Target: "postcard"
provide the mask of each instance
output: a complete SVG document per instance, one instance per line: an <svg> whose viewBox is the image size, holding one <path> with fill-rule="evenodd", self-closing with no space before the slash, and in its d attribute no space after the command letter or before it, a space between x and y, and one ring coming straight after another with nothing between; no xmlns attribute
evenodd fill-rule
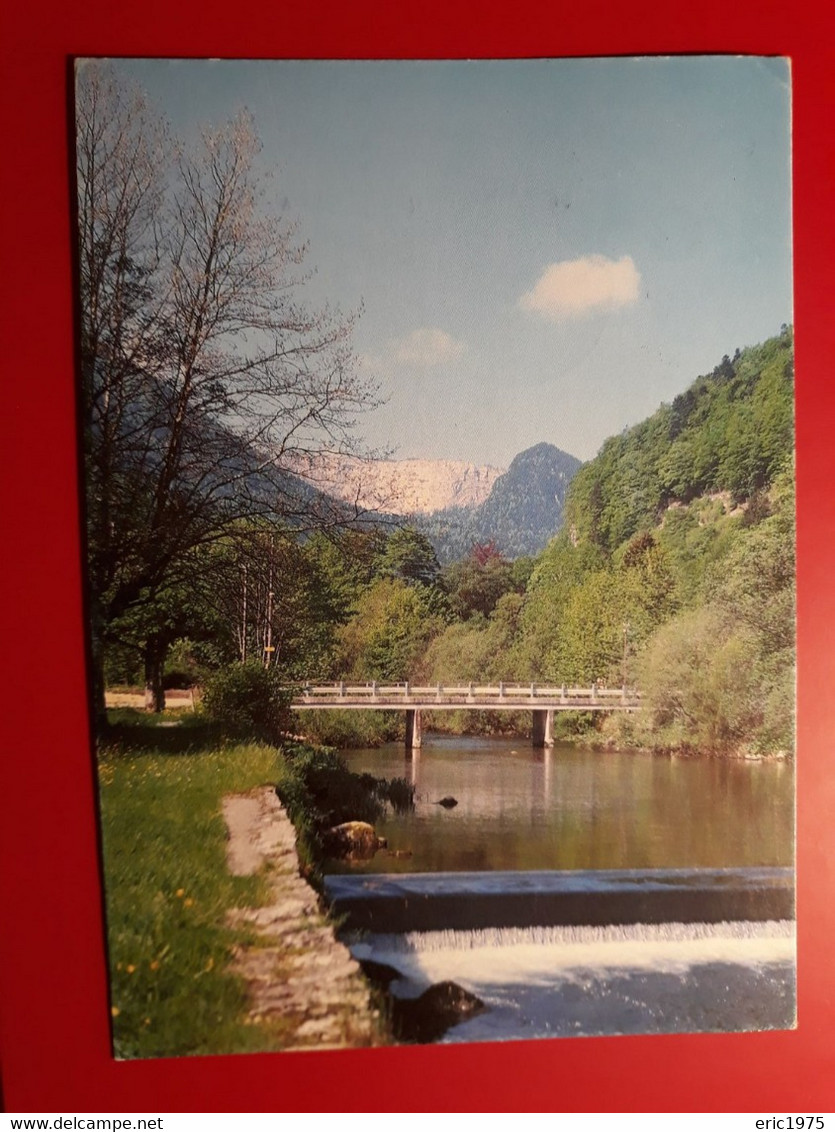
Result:
<svg viewBox="0 0 835 1132"><path fill-rule="evenodd" d="M686 57L449 61L79 60L75 74L79 326L90 681L96 735L113 1051L122 1058L794 1028L796 1023L794 862L795 624L794 389L790 164L790 66L785 58L695 55Z"/></svg>

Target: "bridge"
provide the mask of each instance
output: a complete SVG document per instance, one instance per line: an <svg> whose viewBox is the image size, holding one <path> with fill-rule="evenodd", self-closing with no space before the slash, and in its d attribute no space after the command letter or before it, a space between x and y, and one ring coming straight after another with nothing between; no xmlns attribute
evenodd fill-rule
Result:
<svg viewBox="0 0 835 1132"><path fill-rule="evenodd" d="M555 711L637 711L640 707L640 693L626 687L610 688L595 684L585 688L537 684L501 683L494 685L461 684L457 685L413 685L407 682L396 684L350 684L343 681L329 684L309 684L302 687L292 700L293 710L355 709L404 710L406 715L406 748L421 747L421 712L427 710L480 710L531 711L533 716L533 747L553 747L553 717Z"/></svg>

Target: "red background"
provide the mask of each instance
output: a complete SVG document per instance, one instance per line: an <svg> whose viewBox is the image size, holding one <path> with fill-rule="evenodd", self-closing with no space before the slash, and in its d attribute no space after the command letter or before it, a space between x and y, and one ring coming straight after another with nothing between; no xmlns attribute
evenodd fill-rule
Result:
<svg viewBox="0 0 835 1132"><path fill-rule="evenodd" d="M0 451L10 464L2 482L6 506L3 605L8 627L2 655L9 668L3 724L3 825L2 1057L6 1108L10 1111L427 1111L825 1111L835 1107L832 1041L835 931L831 854L834 615L829 543L833 539L832 436L835 322L832 318L835 28L831 3L700 0L684 6L649 0L625 7L608 0L587 0L562 13L555 4L466 4L440 0L399 6L379 0L308 5L267 0L145 0L137 6L105 0L46 0L8 12L2 50L2 181L4 436ZM316 57L445 57L705 52L784 54L793 56L799 569L799 1029L793 1033L623 1038L116 1063L110 1057L92 773L85 706L74 409L72 281L66 95L71 54Z"/></svg>

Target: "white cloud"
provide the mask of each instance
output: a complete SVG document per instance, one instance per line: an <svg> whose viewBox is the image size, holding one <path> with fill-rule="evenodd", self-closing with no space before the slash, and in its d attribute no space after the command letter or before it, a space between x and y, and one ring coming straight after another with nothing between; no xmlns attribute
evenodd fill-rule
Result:
<svg viewBox="0 0 835 1132"><path fill-rule="evenodd" d="M640 276L631 257L625 256L618 260L612 260L600 255L590 255L579 259L552 264L547 267L533 288L519 299L521 309L532 311L555 320L577 317L596 309L611 309L625 306L637 302L640 285Z"/></svg>
<svg viewBox="0 0 835 1132"><path fill-rule="evenodd" d="M435 366L454 360L462 355L466 348L464 343L455 339L443 330L435 328L422 328L391 344L391 356L395 362L423 366Z"/></svg>

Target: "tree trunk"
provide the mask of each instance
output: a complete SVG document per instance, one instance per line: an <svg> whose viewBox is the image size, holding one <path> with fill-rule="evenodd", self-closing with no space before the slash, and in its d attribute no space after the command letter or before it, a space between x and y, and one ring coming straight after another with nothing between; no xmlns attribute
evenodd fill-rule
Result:
<svg viewBox="0 0 835 1132"><path fill-rule="evenodd" d="M166 648L158 640L152 639L146 642L144 653L145 689L145 711L158 713L165 710L165 695L163 685L163 670Z"/></svg>

